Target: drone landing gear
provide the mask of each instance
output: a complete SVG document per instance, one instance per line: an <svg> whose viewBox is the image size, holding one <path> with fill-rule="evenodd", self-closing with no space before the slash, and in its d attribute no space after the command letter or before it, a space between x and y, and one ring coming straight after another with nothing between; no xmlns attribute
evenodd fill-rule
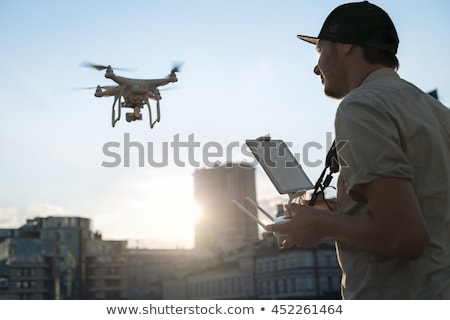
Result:
<svg viewBox="0 0 450 320"><path fill-rule="evenodd" d="M119 93L115 95L114 101L112 107L112 126L114 127L117 121L119 121L121 116L121 107L123 103L121 102L121 98L123 94L124 90L124 86L123 88L122 86ZM116 119L115 110L115 106L117 102L118 104L118 115Z"/></svg>
<svg viewBox="0 0 450 320"><path fill-rule="evenodd" d="M116 123L120 120L121 116L121 111L122 107L134 108L134 112L126 113L126 122L130 122L138 120L142 120L141 108L143 108L143 104L147 105L149 113L149 120L150 128L153 128L156 123L160 121L160 105L159 100L156 100L157 116L155 120L153 121L151 109L150 105L149 100L142 104L137 104L133 106L128 105L124 102L121 101L120 96L116 96L113 103L112 108L112 126L114 127ZM118 105L117 116L116 113L116 103Z"/></svg>
<svg viewBox="0 0 450 320"><path fill-rule="evenodd" d="M156 123L160 121L160 107L159 100L160 99L156 100L157 110L157 117L155 121L152 121L152 114L149 102L148 99L146 103L148 107L149 115L150 128L153 128Z"/></svg>
<svg viewBox="0 0 450 320"><path fill-rule="evenodd" d="M120 98L116 96L113 103L112 110L112 126L114 127L117 121L119 121L121 116L121 105ZM117 100L119 100L118 113L117 119L116 116L115 107Z"/></svg>

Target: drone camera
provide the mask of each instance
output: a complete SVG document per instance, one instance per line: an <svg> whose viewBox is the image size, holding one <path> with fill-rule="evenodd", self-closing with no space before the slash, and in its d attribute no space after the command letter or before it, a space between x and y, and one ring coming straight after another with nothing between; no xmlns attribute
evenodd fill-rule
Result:
<svg viewBox="0 0 450 320"><path fill-rule="evenodd" d="M138 120L142 120L142 115L141 113L138 117L133 113L126 113L126 121L129 122L130 122Z"/></svg>

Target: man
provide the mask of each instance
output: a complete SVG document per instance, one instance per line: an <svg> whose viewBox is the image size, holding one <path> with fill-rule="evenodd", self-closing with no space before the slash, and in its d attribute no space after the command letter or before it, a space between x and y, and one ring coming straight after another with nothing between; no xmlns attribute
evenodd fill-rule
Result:
<svg viewBox="0 0 450 320"><path fill-rule="evenodd" d="M336 240L337 254L342 271L342 298L347 299L450 299L450 111L435 99L399 77L396 72L398 65L396 54L399 41L394 25L388 15L379 7L366 1L341 5L330 13L317 37L297 36L303 40L315 44L320 57L314 71L321 79L326 96L342 99L337 111L335 121L335 134L338 147L339 173L337 187L337 210L333 211L299 204L288 205L286 209L295 215L288 223L269 226L271 231L288 235L283 247L315 245L330 239Z"/></svg>

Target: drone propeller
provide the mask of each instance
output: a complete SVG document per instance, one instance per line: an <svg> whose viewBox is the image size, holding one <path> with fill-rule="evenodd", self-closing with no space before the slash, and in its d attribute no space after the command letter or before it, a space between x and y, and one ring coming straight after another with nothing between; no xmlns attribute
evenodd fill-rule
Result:
<svg viewBox="0 0 450 320"><path fill-rule="evenodd" d="M179 89L179 87L177 87L171 86L173 87L158 88L159 91L165 91Z"/></svg>
<svg viewBox="0 0 450 320"><path fill-rule="evenodd" d="M182 63L177 63L179 64L174 64L172 69L171 70L170 75L169 73L168 77L174 77L176 72L177 73L181 71L181 69Z"/></svg>
<svg viewBox="0 0 450 320"><path fill-rule="evenodd" d="M119 86L97 86L93 87L79 87L74 89L85 90L89 90L101 88L101 89L106 90L117 88Z"/></svg>
<svg viewBox="0 0 450 320"><path fill-rule="evenodd" d="M178 63L174 63L171 72L175 73L180 72L183 65L183 63L181 62L176 62Z"/></svg>
<svg viewBox="0 0 450 320"><path fill-rule="evenodd" d="M112 67L108 65L109 66L95 64L90 62L85 61L81 63L80 66L84 67L93 68L99 71L105 70L109 68L115 70L128 71L132 69L127 68L112 68Z"/></svg>

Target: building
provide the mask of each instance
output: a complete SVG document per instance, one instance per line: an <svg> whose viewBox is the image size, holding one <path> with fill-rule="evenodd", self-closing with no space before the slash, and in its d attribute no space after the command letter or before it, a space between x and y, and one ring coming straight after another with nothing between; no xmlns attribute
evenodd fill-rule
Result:
<svg viewBox="0 0 450 320"><path fill-rule="evenodd" d="M233 204L232 200L236 200L243 204L256 216L257 214L256 208L250 204L244 197L248 196L256 200L255 172L255 168L244 164L227 164L227 165L211 168L199 169L194 172L194 197L200 209L201 215L197 222L195 229L195 249L200 250L216 252L233 250L240 247L246 243L258 240L258 228L256 223L251 219L240 211L240 209Z"/></svg>
<svg viewBox="0 0 450 320"><path fill-rule="evenodd" d="M276 245L271 245L269 241L266 245L262 245L257 248L254 261L255 275L255 285L258 299L340 299L341 271L337 263L334 244L330 242L307 248L294 248L287 250L279 250Z"/></svg>
<svg viewBox="0 0 450 320"><path fill-rule="evenodd" d="M83 298L86 299L95 300L99 299L104 300L119 300L128 299L128 275L127 241L108 241L102 240L98 235L93 239L89 239L85 242L86 247L84 255L85 265L84 287Z"/></svg>
<svg viewBox="0 0 450 320"><path fill-rule="evenodd" d="M90 219L78 217L47 217L27 220L26 224L17 229L0 229L0 298L6 299L104 299L109 297L116 299L126 299L128 291L126 261L126 241L102 241L100 235L92 233L90 229ZM110 270L114 270L114 275L110 274Z"/></svg>
<svg viewBox="0 0 450 320"><path fill-rule="evenodd" d="M336 259L334 243L327 243L308 248L294 248L286 250L279 250L276 238L271 234L264 234L263 239L234 251L230 251L220 256L212 257L206 261L192 259L189 267L178 271L177 276L163 281L163 299L175 300L179 299L193 300L256 299L340 299L340 290L341 272Z"/></svg>
<svg viewBox="0 0 450 320"><path fill-rule="evenodd" d="M183 270L190 267L189 266L194 254L193 250L175 249L128 249L128 279L129 286L128 299L139 300L143 299L150 300L157 300L164 299L163 287L165 282L173 279L177 279ZM177 286L173 296L177 299L184 296L184 284L181 288Z"/></svg>
<svg viewBox="0 0 450 320"><path fill-rule="evenodd" d="M0 300L11 299L15 300L30 299L35 299L39 300L46 299L53 299L55 295L54 289L56 280L52 278L54 264L50 257L44 257L41 253L43 250L42 242L37 239L8 238L0 243Z"/></svg>

